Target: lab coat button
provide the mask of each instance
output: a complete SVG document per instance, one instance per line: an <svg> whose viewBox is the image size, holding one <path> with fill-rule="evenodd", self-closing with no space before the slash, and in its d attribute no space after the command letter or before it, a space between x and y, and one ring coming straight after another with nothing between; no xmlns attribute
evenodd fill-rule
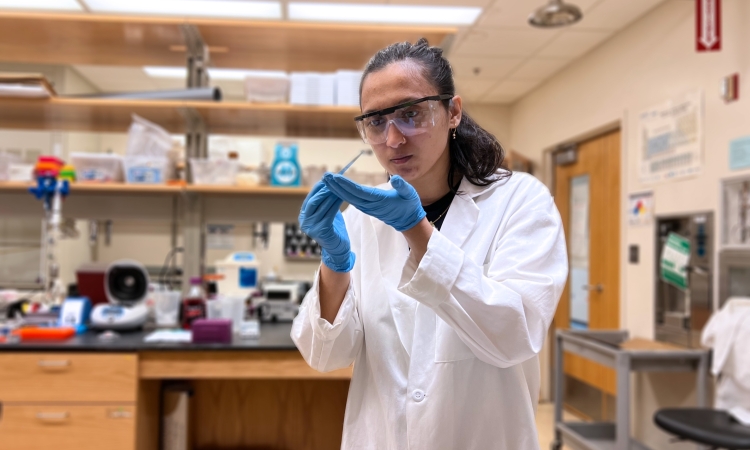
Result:
<svg viewBox="0 0 750 450"><path fill-rule="evenodd" d="M424 399L425 395L425 393L421 390L418 389L413 392L412 397L415 402L420 402Z"/></svg>

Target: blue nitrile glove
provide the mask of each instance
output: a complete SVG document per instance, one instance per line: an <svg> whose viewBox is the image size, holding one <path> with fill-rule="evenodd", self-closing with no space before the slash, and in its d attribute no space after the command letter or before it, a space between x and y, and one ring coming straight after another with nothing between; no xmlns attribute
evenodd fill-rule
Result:
<svg viewBox="0 0 750 450"><path fill-rule="evenodd" d="M343 201L331 192L322 181L316 184L303 202L299 216L300 229L319 244L322 249L322 262L335 272L349 272L353 268L355 257L350 248L350 242L342 214L339 209Z"/></svg>
<svg viewBox="0 0 750 450"><path fill-rule="evenodd" d="M394 190L384 190L360 185L339 174L328 173L324 175L323 181L329 190L343 200L348 202L361 211L380 220L401 232L412 228L426 216L419 197L415 189L399 176L394 176L389 180Z"/></svg>

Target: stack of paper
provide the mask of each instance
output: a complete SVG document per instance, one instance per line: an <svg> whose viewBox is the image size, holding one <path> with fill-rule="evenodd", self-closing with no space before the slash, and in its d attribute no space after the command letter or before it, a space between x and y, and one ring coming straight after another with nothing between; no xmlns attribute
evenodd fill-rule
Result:
<svg viewBox="0 0 750 450"><path fill-rule="evenodd" d="M332 73L294 72L290 76L291 85L290 88L290 103L300 105L325 105L329 106L335 104L335 95L336 75Z"/></svg>
<svg viewBox="0 0 750 450"><path fill-rule="evenodd" d="M47 98L56 96L54 89L43 74L31 73L14 73L0 73L0 96L7 97L18 97Z"/></svg>
<svg viewBox="0 0 750 450"><path fill-rule="evenodd" d="M336 104L344 106L359 106L359 86L363 71L340 70L336 72L336 83L337 89Z"/></svg>

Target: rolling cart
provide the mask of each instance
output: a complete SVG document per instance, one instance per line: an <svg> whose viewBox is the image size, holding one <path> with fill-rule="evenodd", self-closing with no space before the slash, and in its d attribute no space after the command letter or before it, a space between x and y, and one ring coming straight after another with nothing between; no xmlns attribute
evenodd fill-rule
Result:
<svg viewBox="0 0 750 450"><path fill-rule="evenodd" d="M642 339L629 339L628 331L590 331L568 330L556 332L555 367L555 406L554 411L555 431L555 439L551 445L551 450L560 450L563 444L576 450L648 450L650 449L630 436L630 372L674 372L697 371L696 393L698 407L706 407L706 387L709 365L709 350L683 348ZM563 396L563 352L568 352L612 368L616 370L616 422L562 422Z"/></svg>

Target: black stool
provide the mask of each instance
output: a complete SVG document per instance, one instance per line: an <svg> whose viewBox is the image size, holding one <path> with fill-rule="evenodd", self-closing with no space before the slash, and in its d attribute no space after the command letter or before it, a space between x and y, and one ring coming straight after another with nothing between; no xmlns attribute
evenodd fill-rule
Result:
<svg viewBox="0 0 750 450"><path fill-rule="evenodd" d="M681 439L692 441L710 446L715 449L744 450L750 450L750 428L739 423L725 411L707 408L666 408L655 412L654 421L656 425L665 431L676 436Z"/></svg>

